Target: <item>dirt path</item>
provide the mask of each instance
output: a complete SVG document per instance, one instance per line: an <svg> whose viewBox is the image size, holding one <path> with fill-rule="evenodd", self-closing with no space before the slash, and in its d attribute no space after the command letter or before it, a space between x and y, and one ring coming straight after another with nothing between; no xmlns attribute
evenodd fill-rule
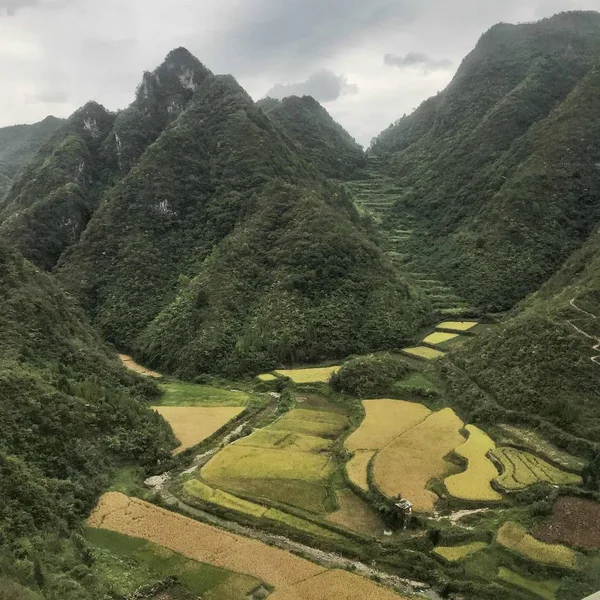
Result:
<svg viewBox="0 0 600 600"><path fill-rule="evenodd" d="M574 324L571 320L567 322L579 333L592 341L596 342L592 349L600 352L600 338L599 338L584 331ZM580 312L595 320L599 317L582 309L575 304L575 298L571 298L570 303L571 307ZM600 354L595 356L591 357L592 362L600 365Z"/></svg>

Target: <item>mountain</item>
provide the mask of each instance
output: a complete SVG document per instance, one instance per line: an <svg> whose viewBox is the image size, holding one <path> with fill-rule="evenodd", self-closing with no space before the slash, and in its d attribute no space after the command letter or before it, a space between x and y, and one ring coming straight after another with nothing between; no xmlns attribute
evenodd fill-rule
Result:
<svg viewBox="0 0 600 600"><path fill-rule="evenodd" d="M336 179L349 179L357 169L364 167L366 162L362 148L341 125L334 121L325 108L310 96L291 96L281 100L266 98L258 102L259 106L276 122L295 143L297 152L319 169L325 176Z"/></svg>
<svg viewBox="0 0 600 600"><path fill-rule="evenodd" d="M16 246L29 260L46 269L52 269L64 251L78 240L99 203L103 192L132 168L144 151L181 112L190 100L198 84L209 72L186 50L180 48L171 52L157 69L151 73L145 73L133 103L115 116L95 102L88 103L68 119L41 149L15 183L4 200L0 202L0 234Z"/></svg>
<svg viewBox="0 0 600 600"><path fill-rule="evenodd" d="M0 494L0 577L3 593L7 590L5 576L33 589L51 588L62 598L97 598L87 588L96 585L87 567L80 564L78 574L70 570L79 562L85 564L85 546L76 535L80 522L88 513L116 467L127 464L153 465L169 456L169 451L175 444L172 433L159 415L150 409L147 400L159 394L156 386L123 368L114 352L108 349L87 322L80 308L58 286L52 277L40 271L2 243L0 247L0 298L3 307L0 318L0 472L2 479ZM8 598L30 598L15 581L9 588Z"/></svg>
<svg viewBox="0 0 600 600"><path fill-rule="evenodd" d="M488 31L462 63L449 87L394 124L373 141L370 153L382 160L386 171L403 191L390 218L401 221L416 219L414 261L436 270L440 277L453 282L467 300L487 311L503 311L540 287L585 240L600 220L600 41L600 13L572 11L535 23L517 25L499 24Z"/></svg>
<svg viewBox="0 0 600 600"><path fill-rule="evenodd" d="M273 367L282 362L332 359L381 347L397 347L411 338L428 314L420 299L401 281L363 229L345 189L325 179L297 153L296 146L231 77L209 75L201 82L185 112L143 153L138 164L105 195L79 243L62 257L57 274L62 283L80 299L103 334L120 348L127 349L155 367L189 378L204 372L235 374Z"/></svg>
<svg viewBox="0 0 600 600"><path fill-rule="evenodd" d="M31 158L54 132L64 121L53 116L49 116L41 122L31 125L18 125L0 128L0 200L6 194L19 171Z"/></svg>

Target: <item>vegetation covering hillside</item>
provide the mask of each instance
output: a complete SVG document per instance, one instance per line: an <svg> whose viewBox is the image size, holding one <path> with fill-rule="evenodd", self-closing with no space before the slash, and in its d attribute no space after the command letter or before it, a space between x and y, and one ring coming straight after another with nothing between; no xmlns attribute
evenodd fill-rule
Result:
<svg viewBox="0 0 600 600"><path fill-rule="evenodd" d="M0 469L2 483L0 490L0 587L6 599L39 598L26 590L43 590L48 598L103 598L101 583L88 575L89 559L85 544L77 534L80 520L86 516L101 490L106 488L110 474L119 465L137 463L151 465L164 458L175 444L172 434L160 416L149 409L147 401L158 393L155 386L124 369L86 322L82 312L58 287L56 282L2 244L0 248L0 297L3 308L0 317Z"/></svg>
<svg viewBox="0 0 600 600"><path fill-rule="evenodd" d="M64 121L53 116L49 116L41 122L31 125L16 125L0 129L0 199L6 194L19 171L27 163L40 147Z"/></svg>
<svg viewBox="0 0 600 600"><path fill-rule="evenodd" d="M153 143L166 126L180 114L191 98L198 84L209 72L188 52L181 48L171 52L154 72L145 74L132 105L115 116L93 101L89 103L75 113L40 150L0 204L0 233L30 260L47 270L53 268L64 251L78 240L99 203L102 193L133 166L147 147Z"/></svg>
<svg viewBox="0 0 600 600"><path fill-rule="evenodd" d="M366 162L363 150L343 127L333 120L327 111L311 96L291 96L281 100L266 98L257 103L291 138L296 146L296 150L306 159L311 162L326 176L339 179L352 178L357 169L364 167Z"/></svg>
<svg viewBox="0 0 600 600"><path fill-rule="evenodd" d="M231 77L212 75L203 79L186 111L146 151L135 168L107 192L80 243L62 258L58 274L62 282L79 296L104 335L122 349L132 352L152 366L190 378L203 372L236 373L269 369L286 362L323 360L383 347L399 348L412 338L428 313L423 304L401 280L361 227L360 220L344 188L329 182L297 154L294 145Z"/></svg>
<svg viewBox="0 0 600 600"><path fill-rule="evenodd" d="M397 221L416 218L417 245L415 255L430 268L436 268L440 276L456 282L461 293L471 302L491 312L506 309L537 289L588 236L600 219L600 171L596 168L600 158L600 14L592 12L564 13L537 23L518 25L498 24L486 33L463 62L449 88L427 101L413 114L401 119L373 141L371 152L383 159L387 171L405 191L394 207Z"/></svg>

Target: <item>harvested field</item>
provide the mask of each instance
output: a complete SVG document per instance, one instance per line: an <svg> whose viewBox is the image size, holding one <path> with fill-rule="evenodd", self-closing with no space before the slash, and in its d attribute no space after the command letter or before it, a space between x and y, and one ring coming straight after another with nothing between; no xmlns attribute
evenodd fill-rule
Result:
<svg viewBox="0 0 600 600"><path fill-rule="evenodd" d="M497 542L505 548L539 563L571 569L577 569L577 556L575 552L565 546L554 544L547 544L536 539L527 533L524 527L514 522L506 522L497 532Z"/></svg>
<svg viewBox="0 0 600 600"><path fill-rule="evenodd" d="M498 427L507 438L507 442L513 442L531 449L536 453L569 471L580 472L586 467L587 463L585 459L574 456L558 448L543 438L535 431L504 424L502 424Z"/></svg>
<svg viewBox="0 0 600 600"><path fill-rule="evenodd" d="M173 453L177 454L205 440L239 414L245 409L241 407L188 407L166 406L157 406L153 408L161 414L170 425L181 444Z"/></svg>
<svg viewBox="0 0 600 600"><path fill-rule="evenodd" d="M581 484L581 476L561 470L540 458L527 452L510 447L500 447L493 450L493 454L501 463L503 467L503 473L496 480L505 490L520 490L539 482L546 482L557 485Z"/></svg>
<svg viewBox="0 0 600 600"><path fill-rule="evenodd" d="M421 404L399 400L383 399L376 399L372 400L364 400L362 404L365 410L365 417L359 428L348 437L345 443L346 448L351 451L360 450L378 450L412 427L425 420L427 416L431 414L430 410Z"/></svg>
<svg viewBox="0 0 600 600"><path fill-rule="evenodd" d="M375 454L375 450L356 450L353 456L346 464L346 468L350 481L360 488L365 491L369 490L367 471L368 465Z"/></svg>
<svg viewBox="0 0 600 600"><path fill-rule="evenodd" d="M544 523L534 528L533 535L538 539L548 543L561 543L570 546L589 550L600 549L600 503L588 499L572 497L559 497L554 505L552 516Z"/></svg>
<svg viewBox="0 0 600 600"><path fill-rule="evenodd" d="M444 482L449 493L456 498L472 501L497 501L502 499L501 495L491 487L491 481L498 476L498 471L486 454L495 448L495 442L484 432L471 424L465 427L469 433L469 437L465 443L456 448L455 452L467 460L468 464L466 471L448 477Z"/></svg>
<svg viewBox="0 0 600 600"><path fill-rule="evenodd" d="M441 329L452 330L460 332L468 331L478 325L478 322L472 321L445 321L437 325L437 329Z"/></svg>
<svg viewBox="0 0 600 600"><path fill-rule="evenodd" d="M436 359L441 357L445 355L444 352L425 346L421 346L417 347L405 348L401 351L409 355L428 360Z"/></svg>
<svg viewBox="0 0 600 600"><path fill-rule="evenodd" d="M274 372L281 376L290 378L293 382L301 384L304 383L309 383L328 382L332 373L337 372L340 368L340 366L334 366L330 367L312 368L284 370L278 370Z"/></svg>
<svg viewBox="0 0 600 600"><path fill-rule="evenodd" d="M437 331L424 338L423 342L435 345L444 343L459 337L459 334L455 333L451 333Z"/></svg>
<svg viewBox="0 0 600 600"><path fill-rule="evenodd" d="M160 373L153 371L142 366L135 362L133 358L127 355L123 354L119 354L118 356L125 367L139 374L154 378L161 378L162 376Z"/></svg>
<svg viewBox="0 0 600 600"><path fill-rule="evenodd" d="M355 494L350 490L344 490L338 494L339 509L327 516L327 520L332 523L367 536L376 536L383 532L383 525L377 513L370 505Z"/></svg>
<svg viewBox="0 0 600 600"><path fill-rule="evenodd" d="M498 579L522 589L530 592L546 600L555 600L557 590L560 586L560 582L550 581L536 581L522 576L501 566L498 573Z"/></svg>
<svg viewBox="0 0 600 600"><path fill-rule="evenodd" d="M359 600L366 598L374 600L398 600L398 596L368 580L352 574L336 570L327 571L319 566L285 551L267 545L259 541L232 534L122 494L112 492L104 495L88 520L88 526L117 532L144 539L195 560L239 573L244 573L275 587L277 591L270 598L309 600L328 600L332 598Z"/></svg>
<svg viewBox="0 0 600 600"><path fill-rule="evenodd" d="M164 393L163 397L153 404L164 406L192 406L215 407L224 406L229 407L246 406L249 401L249 395L245 392L192 383L177 381L170 381L160 384L160 386Z"/></svg>
<svg viewBox="0 0 600 600"><path fill-rule="evenodd" d="M484 542L472 542L472 543L455 546L439 546L434 549L433 552L450 562L456 562L465 558L475 553L488 547L488 544Z"/></svg>
<svg viewBox="0 0 600 600"><path fill-rule="evenodd" d="M425 420L398 437L378 453L374 460L374 481L387 497L399 496L412 502L415 512L432 512L437 498L436 494L425 488L431 479L442 477L452 472L453 466L443 458L463 442L464 438L459 434L464 425L451 408L446 408L428 416Z"/></svg>
<svg viewBox="0 0 600 600"><path fill-rule="evenodd" d="M326 486L333 469L330 450L333 441L347 425L347 416L322 410L294 409L271 425L231 444L215 455L202 469L201 476L208 484L237 493L284 503L315 512L326 512L327 490Z"/></svg>

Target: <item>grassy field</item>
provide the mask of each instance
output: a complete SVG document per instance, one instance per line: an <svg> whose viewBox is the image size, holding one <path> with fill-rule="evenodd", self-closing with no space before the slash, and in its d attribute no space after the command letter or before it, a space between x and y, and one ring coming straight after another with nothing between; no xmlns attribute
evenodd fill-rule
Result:
<svg viewBox="0 0 600 600"><path fill-rule="evenodd" d="M545 600L555 600L557 591L560 585L560 582L548 581L536 581L522 576L506 568L501 567L498 572L498 579L531 593Z"/></svg>
<svg viewBox="0 0 600 600"><path fill-rule="evenodd" d="M274 371L279 375L285 377L289 377L293 382L301 384L304 383L309 383L328 382L331 374L338 371L340 367L338 366L330 366L332 367L308 368L302 369L280 370Z"/></svg>
<svg viewBox="0 0 600 600"><path fill-rule="evenodd" d="M534 529L533 534L536 538L549 543L561 543L569 546L591 550L600 549L600 503L588 499L572 497L559 497L554 504L552 515L548 520Z"/></svg>
<svg viewBox="0 0 600 600"><path fill-rule="evenodd" d="M142 366L135 362L133 358L127 355L123 354L119 354L118 356L125 367L139 374L154 378L161 378L162 376L160 373L153 371Z"/></svg>
<svg viewBox="0 0 600 600"><path fill-rule="evenodd" d="M438 324L436 329L443 329L460 332L464 332L469 330L477 326L479 322L469 321L445 321Z"/></svg>
<svg viewBox="0 0 600 600"><path fill-rule="evenodd" d="M475 553L488 547L488 544L484 542L472 542L472 543L454 546L439 546L434 549L433 552L450 562L457 562Z"/></svg>
<svg viewBox="0 0 600 600"><path fill-rule="evenodd" d="M343 571L326 569L283 550L269 546L259 541L232 534L136 499L116 493L108 493L103 496L88 521L88 527L104 529L143 539L191 559L212 565L218 568L245 574L275 587L275 593L269 598L283 600L328 600L332 598L343 598L347 600L398 600L398 596L371 581Z"/></svg>
<svg viewBox="0 0 600 600"><path fill-rule="evenodd" d="M417 357L428 360L436 359L444 356L444 352L425 346L420 346L416 347L404 348L402 351L408 355Z"/></svg>
<svg viewBox="0 0 600 600"><path fill-rule="evenodd" d="M407 394L413 392L413 390L425 392L429 391L434 392L439 392L439 387L429 376L419 371L414 371L410 373L403 379L393 385L393 389L401 394L406 390Z"/></svg>
<svg viewBox="0 0 600 600"><path fill-rule="evenodd" d="M446 332L437 331L424 338L423 342L426 343L435 345L444 343L459 337L459 334Z"/></svg>
<svg viewBox="0 0 600 600"><path fill-rule="evenodd" d="M116 592L124 597L133 594L139 587L153 584L170 576L177 577L185 589L196 596L201 596L209 600L243 600L262 583L254 578L190 559L145 540L102 529L88 528L84 535L93 547L94 560L93 569L109 581Z"/></svg>
<svg viewBox="0 0 600 600"><path fill-rule="evenodd" d="M560 470L549 463L534 455L511 447L500 447L493 450L493 454L501 463L503 467L503 472L496 480L505 490L520 490L539 482L546 482L557 485L581 484L581 476Z"/></svg>
<svg viewBox="0 0 600 600"><path fill-rule="evenodd" d="M238 415L243 411L244 407L222 407L176 406L154 406L155 410L161 414L170 425L181 444L174 451L175 455L205 440Z"/></svg>
<svg viewBox="0 0 600 600"><path fill-rule="evenodd" d="M412 502L415 512L432 512L438 496L426 487L430 480L448 475L455 468L443 458L465 441L460 431L464 425L451 408L447 408L429 415L426 419L398 437L378 453L374 460L374 480L383 493L390 497L400 496Z"/></svg>
<svg viewBox="0 0 600 600"><path fill-rule="evenodd" d="M527 532L521 525L513 522L507 522L498 530L496 539L500 545L514 552L541 564L551 565L571 569L577 569L577 556L575 552L565 546L541 542L530 535Z"/></svg>
<svg viewBox="0 0 600 600"><path fill-rule="evenodd" d="M242 391L230 390L211 386L178 381L169 381L160 384L160 387L165 394L154 404L164 406L190 406L213 407L229 407L246 406L250 398L248 394Z"/></svg>
<svg viewBox="0 0 600 600"><path fill-rule="evenodd" d="M266 374L261 374L257 376L258 380L264 382L269 382L276 381L278 378L274 375L270 373L264 373Z"/></svg>
<svg viewBox="0 0 600 600"><path fill-rule="evenodd" d="M559 465L570 471L580 472L588 465L586 460L572 455L559 449L555 446L546 440L533 430L503 424L498 427L501 433L506 437L506 442L513 442L531 449L536 453Z"/></svg>
<svg viewBox="0 0 600 600"><path fill-rule="evenodd" d="M466 471L447 477L444 482L449 493L456 498L472 501L497 501L502 499L501 495L491 487L491 483L498 475L497 469L487 456L488 452L495 448L495 442L484 432L471 424L465 427L469 433L469 437L465 443L456 448L455 452L467 460L468 464Z"/></svg>
<svg viewBox="0 0 600 600"><path fill-rule="evenodd" d="M284 503L318 513L327 512L327 486L334 467L330 451L332 440L338 437L348 423L346 415L324 410L294 409L269 426L237 441L220 451L202 469L201 476L208 484L237 493Z"/></svg>

